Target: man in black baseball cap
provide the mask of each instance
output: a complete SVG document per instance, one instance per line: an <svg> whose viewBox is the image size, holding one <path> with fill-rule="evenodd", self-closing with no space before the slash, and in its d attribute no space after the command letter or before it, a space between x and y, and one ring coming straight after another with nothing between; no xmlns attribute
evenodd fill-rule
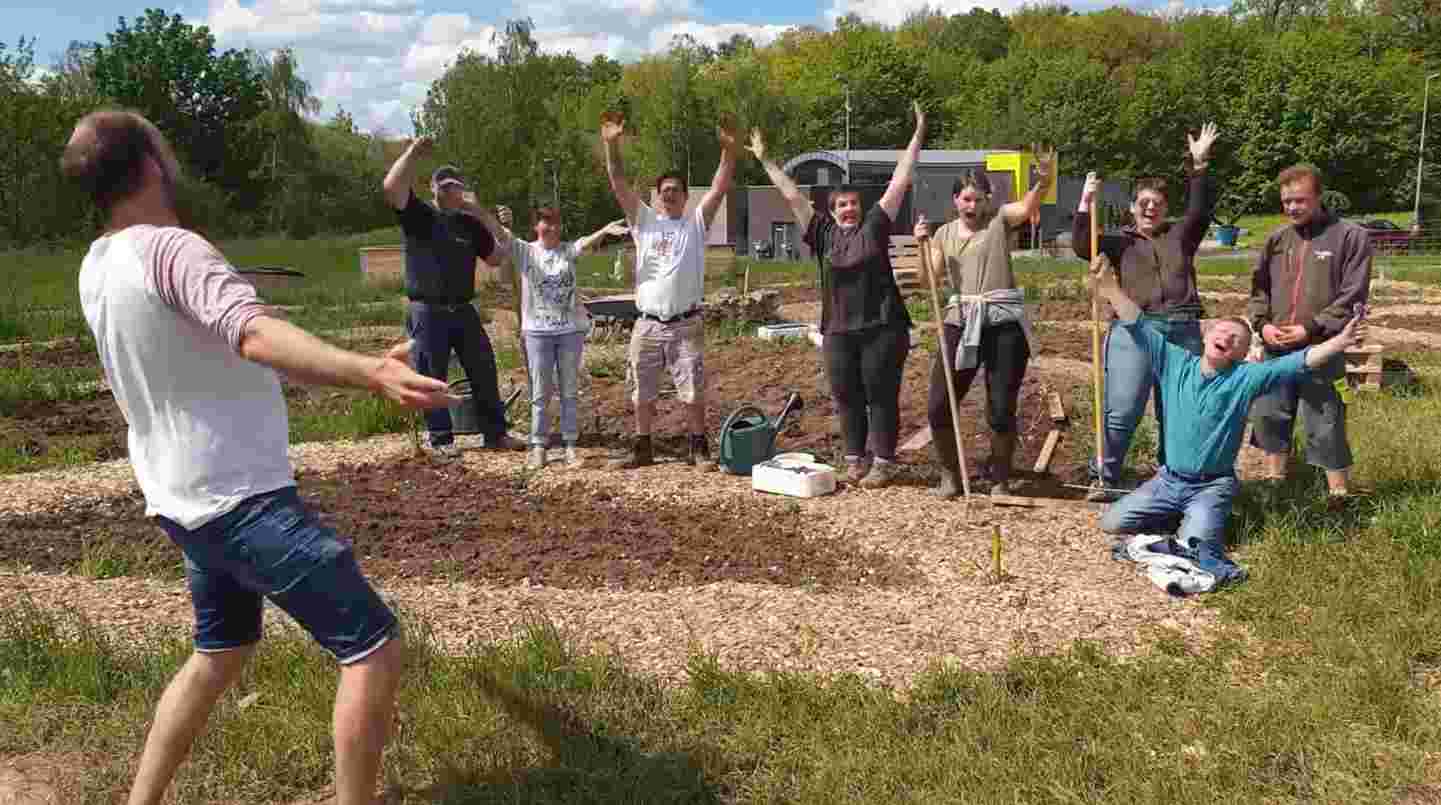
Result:
<svg viewBox="0 0 1441 805"><path fill-rule="evenodd" d="M433 150L432 139L423 137L414 140L389 171L382 184L388 204L397 211L405 240L405 292L410 301L405 324L411 340L412 365L420 374L439 379L447 378L451 351L455 352L471 385L471 392L480 415L483 436L487 448L524 449L507 435L504 405L500 399L494 351L472 302L475 295L475 260L497 261L493 236L481 222L479 205L466 192L465 181L455 166L444 165L433 172L431 183L434 205L420 201L411 190L418 162ZM426 412L430 448L436 457L447 459L457 456L449 410L442 408Z"/></svg>

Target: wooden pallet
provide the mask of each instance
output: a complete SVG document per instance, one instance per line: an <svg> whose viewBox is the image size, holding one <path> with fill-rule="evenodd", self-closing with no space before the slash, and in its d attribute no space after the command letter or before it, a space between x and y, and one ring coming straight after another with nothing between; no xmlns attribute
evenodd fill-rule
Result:
<svg viewBox="0 0 1441 805"><path fill-rule="evenodd" d="M1366 389L1379 389L1384 385L1389 385L1384 370L1384 344L1366 344L1346 350L1345 356L1346 364L1346 372L1348 379L1355 379L1359 388Z"/></svg>
<svg viewBox="0 0 1441 805"><path fill-rule="evenodd" d="M889 254L895 280L899 288L903 294L919 293L927 291L925 280L921 270L921 258L918 244L913 236L904 236L894 235L890 237Z"/></svg>
<svg viewBox="0 0 1441 805"><path fill-rule="evenodd" d="M1062 400L1057 392L1052 391L1047 394L1047 403L1048 413L1052 423L1052 428L1047 437L1033 470L1037 473L1048 473L1051 462L1065 432L1069 426L1069 419Z"/></svg>

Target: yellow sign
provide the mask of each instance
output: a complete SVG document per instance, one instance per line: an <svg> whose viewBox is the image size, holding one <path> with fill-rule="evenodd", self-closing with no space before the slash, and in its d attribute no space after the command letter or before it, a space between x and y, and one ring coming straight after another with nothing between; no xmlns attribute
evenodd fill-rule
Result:
<svg viewBox="0 0 1441 805"><path fill-rule="evenodd" d="M1032 152L1001 152L986 154L986 171L1003 171L1010 172L1012 177L1012 200L1020 200L1033 184L1032 169L1036 161ZM1056 180L1052 182L1042 199L1042 204L1055 204L1057 200L1056 191ZM1060 167L1057 162L1057 175Z"/></svg>

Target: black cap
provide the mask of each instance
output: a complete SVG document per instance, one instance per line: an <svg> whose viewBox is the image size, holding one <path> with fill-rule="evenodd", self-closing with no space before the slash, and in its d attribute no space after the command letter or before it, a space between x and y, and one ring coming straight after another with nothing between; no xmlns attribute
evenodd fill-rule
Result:
<svg viewBox="0 0 1441 805"><path fill-rule="evenodd" d="M432 176L432 184L439 187L451 182L458 183L463 189L465 186L465 182L458 169L450 165L444 165L435 170Z"/></svg>

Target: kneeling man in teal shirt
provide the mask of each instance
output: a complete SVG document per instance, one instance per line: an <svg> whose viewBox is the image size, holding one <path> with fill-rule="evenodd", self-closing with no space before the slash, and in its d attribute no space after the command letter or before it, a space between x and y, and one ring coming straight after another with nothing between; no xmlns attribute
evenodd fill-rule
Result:
<svg viewBox="0 0 1441 805"><path fill-rule="evenodd" d="M1121 289L1114 270L1103 254L1092 260L1090 279L1094 291L1109 301L1118 316L1118 325L1129 329L1148 355L1167 415L1164 443L1166 462L1154 477L1112 505L1102 518L1101 529L1108 534L1155 534L1175 532L1178 545L1199 568L1214 575L1218 585L1243 579L1246 574L1225 556L1225 529L1239 485L1234 470L1250 403L1274 385L1305 376L1361 340L1365 326L1353 317L1337 336L1304 350L1260 363L1245 363L1252 333L1245 319L1229 318L1218 321L1205 333L1200 357L1172 344L1140 316L1140 308Z"/></svg>

